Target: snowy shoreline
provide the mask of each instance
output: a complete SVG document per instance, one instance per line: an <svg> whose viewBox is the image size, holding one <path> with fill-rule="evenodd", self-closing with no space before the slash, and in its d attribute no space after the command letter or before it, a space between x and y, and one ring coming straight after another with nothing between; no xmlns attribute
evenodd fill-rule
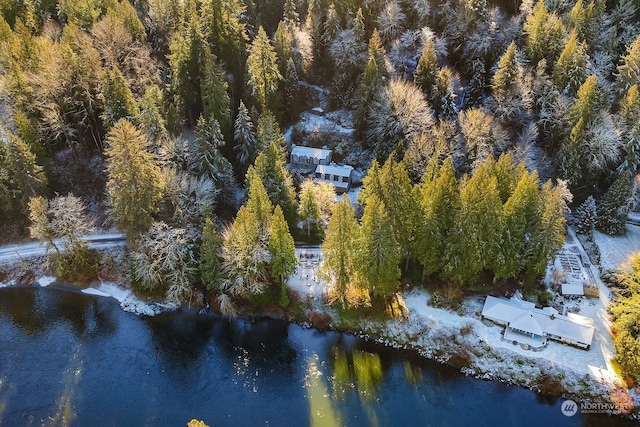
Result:
<svg viewBox="0 0 640 427"><path fill-rule="evenodd" d="M499 345L500 327L496 325L489 326L477 318L427 306L428 292L421 290L412 290L404 295L409 314L408 320L359 321L352 325L337 325L333 316L329 328L337 332L345 333L392 348L412 351L421 357L458 369L464 375L487 381L496 381L529 389L535 392L544 394L539 379L546 377L559 379L565 391L562 396L580 400L609 401L607 395L619 386L614 377L608 376L595 377L603 371L589 374L550 360L530 350L524 350L504 340ZM167 311L175 311L182 308L173 303L146 302L133 295L132 291L109 282L94 282L90 287L56 286L56 277L40 275L32 286L47 287L52 286L62 291L78 292L89 295L117 299L123 311L142 316L154 316ZM548 343L562 352L566 350L587 353L583 350L557 343ZM246 314L239 317L278 317L267 313L257 313L253 316ZM640 394L633 393L634 408L640 407ZM15 283L0 283L0 287L26 287ZM314 328L310 323L290 321L307 328ZM638 419L637 414L631 414L631 418ZM324 312L331 313L330 307Z"/></svg>

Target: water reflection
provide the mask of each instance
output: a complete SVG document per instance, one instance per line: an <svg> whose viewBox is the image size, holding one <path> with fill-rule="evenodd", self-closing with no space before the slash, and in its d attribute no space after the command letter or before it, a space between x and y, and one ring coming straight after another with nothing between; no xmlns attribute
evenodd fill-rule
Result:
<svg viewBox="0 0 640 427"><path fill-rule="evenodd" d="M323 380L323 374L319 367L319 357L315 355L309 359L307 371L305 378L305 386L309 408L309 421L311 427L338 427L344 425L342 418L336 407L330 394L327 386Z"/></svg>
<svg viewBox="0 0 640 427"><path fill-rule="evenodd" d="M379 354L358 350L356 349L349 351L336 346L333 350L333 372L334 396L338 398L344 398L345 394L348 389L356 389L363 400L370 401L375 399L380 386L384 378L382 363Z"/></svg>
<svg viewBox="0 0 640 427"><path fill-rule="evenodd" d="M77 336L83 338L95 337L113 334L118 328L110 310L99 304L97 299L75 292L53 292L38 288L2 288L0 292L0 313L5 313L13 324L29 335L42 332L54 322L68 325Z"/></svg>

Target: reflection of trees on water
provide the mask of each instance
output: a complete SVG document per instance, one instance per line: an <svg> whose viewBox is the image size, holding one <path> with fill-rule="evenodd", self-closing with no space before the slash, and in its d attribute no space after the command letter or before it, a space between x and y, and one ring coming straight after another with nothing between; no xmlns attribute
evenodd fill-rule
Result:
<svg viewBox="0 0 640 427"><path fill-rule="evenodd" d="M21 329L25 334L33 334L41 332L54 323L69 325L77 337L82 339L113 334L117 329L117 324L113 317L113 310L120 308L106 304L99 304L96 297L73 292L63 292L39 288L8 288L0 290L0 312L5 313L14 325Z"/></svg>
<svg viewBox="0 0 640 427"><path fill-rule="evenodd" d="M233 359L241 361L242 371L282 372L291 376L295 371L296 367L295 363L298 356L296 351L291 345L289 338L289 323L285 321L272 319L262 319L258 321L243 319L235 319L231 321L226 321L225 324L228 329L224 336L224 351Z"/></svg>
<svg viewBox="0 0 640 427"><path fill-rule="evenodd" d="M348 389L356 389L363 400L372 400L376 398L380 386L384 378L384 374L381 360L379 354L358 350L346 351L336 346L333 350L333 388L334 396L343 399Z"/></svg>
<svg viewBox="0 0 640 427"><path fill-rule="evenodd" d="M150 330L155 350L171 364L176 364L186 367L199 358L206 347L212 335L212 319L190 313L184 313L178 316L173 313L164 313L145 319L144 323Z"/></svg>

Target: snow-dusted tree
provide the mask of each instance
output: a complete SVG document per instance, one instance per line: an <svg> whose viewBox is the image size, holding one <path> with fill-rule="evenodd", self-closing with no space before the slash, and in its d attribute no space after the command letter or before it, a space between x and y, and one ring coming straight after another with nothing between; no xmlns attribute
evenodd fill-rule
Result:
<svg viewBox="0 0 640 427"><path fill-rule="evenodd" d="M93 222L87 214L85 205L78 197L71 195L66 196L60 196L48 201L42 197L33 197L29 202L29 217L32 223L30 230L31 237L37 239L46 244L48 262L57 274L69 280L86 279L93 277L96 271L96 265L95 258L88 248L84 239L86 235L94 231ZM60 239L57 244L54 239Z"/></svg>
<svg viewBox="0 0 640 427"><path fill-rule="evenodd" d="M265 110L259 116L257 124L257 134L258 148L257 155L267 150L273 141L279 149L284 155L286 144L286 142L280 128L275 116L271 112L270 110Z"/></svg>
<svg viewBox="0 0 640 427"><path fill-rule="evenodd" d="M629 89L633 84L640 84L640 35L627 48L626 55L622 56L620 60L620 65L617 66L616 81L619 92L623 93Z"/></svg>
<svg viewBox="0 0 640 427"><path fill-rule="evenodd" d="M250 296L262 293L268 281L267 265L269 257L265 242L261 242L259 224L249 207L242 205L233 224L225 229L223 233L223 267L227 279L223 280L222 285L223 293L238 296Z"/></svg>
<svg viewBox="0 0 640 427"><path fill-rule="evenodd" d="M508 137L500 124L496 122L492 115L479 108L473 108L460 112L459 119L461 130L466 147L467 166L473 170L488 157L495 157L506 149L508 142Z"/></svg>
<svg viewBox="0 0 640 427"><path fill-rule="evenodd" d="M598 205L597 212L597 228L605 233L612 235L621 235L626 233L626 225L628 213L633 199L633 176L625 171L619 175L604 195Z"/></svg>
<svg viewBox="0 0 640 427"><path fill-rule="evenodd" d="M271 142L268 149L257 157L253 168L250 169L247 175L249 178L252 173L257 174L263 184L266 191L272 203L281 207L290 229L297 227L297 208L296 195L292 177L290 173L286 168L279 149L275 142Z"/></svg>
<svg viewBox="0 0 640 427"><path fill-rule="evenodd" d="M558 89L572 96L577 92L579 88L585 81L589 75L588 68L588 60L585 42L578 42L578 32L574 29L569 36L561 53L553 69L553 79Z"/></svg>
<svg viewBox="0 0 640 427"><path fill-rule="evenodd" d="M353 88L367 61L366 43L360 40L356 37L354 29L346 29L341 31L331 44L329 48L329 53L334 65L335 73L332 92L340 95L337 101L340 102Z"/></svg>
<svg viewBox="0 0 640 427"><path fill-rule="evenodd" d="M298 75L295 64L292 58L289 58L286 68L284 87L284 102L285 114L289 120L294 121L298 118L300 110L301 99Z"/></svg>
<svg viewBox="0 0 640 427"><path fill-rule="evenodd" d="M223 261L222 256L222 237L218 232L215 225L210 218L206 218L202 233L202 242L200 248L200 275L201 281L207 291L220 288L223 277L222 265Z"/></svg>
<svg viewBox="0 0 640 427"><path fill-rule="evenodd" d="M162 90L156 85L146 87L143 98L140 101L140 113L137 120L143 130L151 140L157 138L167 135L166 122L162 112L164 105L163 95Z"/></svg>
<svg viewBox="0 0 640 427"><path fill-rule="evenodd" d="M565 30L561 20L554 12L550 13L546 5L544 0L538 0L531 14L528 15L523 27L526 36L524 50L531 64L535 66L544 58L548 67L552 67L563 48L563 41Z"/></svg>
<svg viewBox="0 0 640 427"><path fill-rule="evenodd" d="M384 298L391 296L397 288L401 272L399 266L402 255L401 247L394 234L392 223L386 212L384 204L376 195L369 198L362 217L359 237L356 242L356 257L354 261L357 278L363 282L360 286L367 288L372 295Z"/></svg>
<svg viewBox="0 0 640 427"><path fill-rule="evenodd" d="M295 245L284 217L281 207L276 205L273 215L270 232L268 247L270 258L270 266L271 278L278 279L281 284L291 275L296 271L298 262L295 250Z"/></svg>
<svg viewBox="0 0 640 427"><path fill-rule="evenodd" d="M168 299L177 302L190 301L193 293L192 284L196 271L194 254L193 253L194 245L187 237L186 230L181 228L172 228L163 222L154 222L148 231L142 235L138 248L131 253L132 273L134 284L150 291L163 291Z"/></svg>
<svg viewBox="0 0 640 427"><path fill-rule="evenodd" d="M140 111L129 86L119 68L115 67L104 72L102 80L103 93L106 102L104 114L101 117L106 128L110 127L120 119L137 120Z"/></svg>
<svg viewBox="0 0 640 427"><path fill-rule="evenodd" d="M335 4L331 2L328 7L326 19L323 25L321 40L323 44L328 44L332 42L341 30L340 16L338 14L336 10Z"/></svg>
<svg viewBox="0 0 640 427"><path fill-rule="evenodd" d="M347 288L353 280L355 271L354 264L355 259L356 238L359 230L354 214L354 209L349 198L345 195L336 205L330 220L325 239L322 245L324 260L319 271L320 276L329 281L330 284L335 287L338 300L345 305Z"/></svg>
<svg viewBox="0 0 640 427"><path fill-rule="evenodd" d="M162 189L159 169L148 150L150 143L141 132L126 120L122 119L113 126L107 136L107 145L105 152L107 159L107 180L106 187L112 215L118 228L126 235L128 242L132 244L138 234L147 230L151 224L153 215L156 211L156 203L160 198Z"/></svg>
<svg viewBox="0 0 640 427"><path fill-rule="evenodd" d="M434 120L428 104L422 91L412 83L398 79L392 79L386 87L379 91L368 112L367 140L373 147L379 160L385 160L399 142L405 144L402 148L428 131L434 125Z"/></svg>
<svg viewBox="0 0 640 427"><path fill-rule="evenodd" d="M397 38L404 28L404 23L406 16L397 0L392 0L385 3L376 20L378 30L380 31L380 34L385 41L389 42Z"/></svg>
<svg viewBox="0 0 640 427"><path fill-rule="evenodd" d="M374 99L377 92L384 83L388 76L388 71L385 60L385 53L379 38L378 32L375 30L370 40L369 51L369 59L360 83L353 97L354 112L353 117L357 137L362 137L366 129L366 122L369 106Z"/></svg>
<svg viewBox="0 0 640 427"><path fill-rule="evenodd" d="M597 222L597 209L595 199L590 195L575 211L575 231L586 236L588 240L593 240L593 232Z"/></svg>
<svg viewBox="0 0 640 427"><path fill-rule="evenodd" d="M596 38L601 35L598 34L599 28L598 21L605 11L605 2L601 1L590 1L588 5L584 5L583 0L577 0L567 16L569 24L577 31L581 40L585 40L590 51L594 50L596 46Z"/></svg>
<svg viewBox="0 0 640 427"><path fill-rule="evenodd" d="M253 163L255 159L258 146L256 133L247 108L241 99L235 122L234 131L234 150L240 165L244 168Z"/></svg>
<svg viewBox="0 0 640 427"><path fill-rule="evenodd" d="M498 67L492 81L492 91L497 104L496 116L501 122L512 125L517 122L524 110L522 88L522 70L518 60L518 52L515 43L512 42L498 62Z"/></svg>
<svg viewBox="0 0 640 427"><path fill-rule="evenodd" d="M203 63L202 68L202 76L200 84L200 90L202 101L202 108L203 106L202 116L215 118L218 122L223 133L229 132L231 125L230 100L228 93L228 85L225 79L224 72L216 62L216 57L212 54L206 54L202 59Z"/></svg>
<svg viewBox="0 0 640 427"><path fill-rule="evenodd" d="M640 95L638 89L638 85L635 84L630 87L620 103L619 116L621 120L622 140L623 142L622 153L623 162L619 167L620 170L626 170L633 174L636 170L640 162Z"/></svg>
<svg viewBox="0 0 640 427"><path fill-rule="evenodd" d="M251 89L252 94L263 109L275 107L275 94L277 93L278 85L282 77L278 68L277 61L278 59L275 50L271 44L262 26L260 26L257 34L249 50L249 55L247 59L247 70L249 78L248 82Z"/></svg>
<svg viewBox="0 0 640 427"><path fill-rule="evenodd" d="M434 40L430 38L425 44L420 57L414 76L414 83L423 90L427 97L429 97L434 89L437 83L439 69L439 65L436 56Z"/></svg>
<svg viewBox="0 0 640 427"><path fill-rule="evenodd" d="M311 237L311 231L313 226L318 227L327 224L332 212L333 206L335 202L335 191L332 185L327 183L321 183L315 184L311 178L302 182L299 197L300 201L298 211L300 219L306 223L307 237Z"/></svg>
<svg viewBox="0 0 640 427"><path fill-rule="evenodd" d="M449 120L455 118L457 114L457 108L455 102L455 95L453 91L452 74L451 70L447 67L443 67L438 74L435 89L433 92L433 98L429 100L430 104L435 112L437 117L441 120Z"/></svg>
<svg viewBox="0 0 640 427"><path fill-rule="evenodd" d="M297 11L296 4L296 0L285 0L284 8L283 13L283 21L290 31L292 31L297 28L300 24L300 20L299 15Z"/></svg>

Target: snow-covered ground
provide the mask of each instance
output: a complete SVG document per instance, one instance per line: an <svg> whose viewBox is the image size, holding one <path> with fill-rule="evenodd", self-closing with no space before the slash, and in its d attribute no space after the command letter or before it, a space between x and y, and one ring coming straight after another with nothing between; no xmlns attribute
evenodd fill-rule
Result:
<svg viewBox="0 0 640 427"><path fill-rule="evenodd" d="M637 225L627 224L627 233L622 236L610 236L594 230L594 239L599 248L601 256L601 271L614 270L624 263L632 252L640 252L640 226Z"/></svg>
<svg viewBox="0 0 640 427"><path fill-rule="evenodd" d="M105 297L111 297L119 301L121 308L125 311L140 315L154 316L162 312L175 310L179 307L173 302L165 303L148 303L133 295L130 289L125 289L113 283L101 281L97 286L92 286L81 290L82 293Z"/></svg>
<svg viewBox="0 0 640 427"><path fill-rule="evenodd" d="M431 296L426 290L415 289L403 293L404 302L410 313L406 320L370 321L363 320L353 327L360 330L365 338L374 338L387 345L414 349L424 356L447 363L454 354L462 352L469 358L469 364L462 368L462 372L488 379L497 379L537 388L540 378L548 374L560 380L567 391L578 394L605 394L612 388L620 385L620 380L616 375L611 364L614 354L609 318L606 309L610 296L609 291L600 280L596 266L581 266L583 270L581 276L585 281L594 279L600 288L601 298L566 299L558 296L555 301L564 305L567 309L593 319L595 330L591 348L586 350L551 341L541 350L529 350L502 338L503 327L482 319L479 314L482 310L484 297L467 297L463 304L462 314L428 305ZM328 311L323 300L330 286L317 277L317 269L322 259L321 248L315 247L298 247L296 251L301 264L296 274L288 280L287 285L309 303L313 310ZM579 242L572 232L562 252L587 257Z"/></svg>

